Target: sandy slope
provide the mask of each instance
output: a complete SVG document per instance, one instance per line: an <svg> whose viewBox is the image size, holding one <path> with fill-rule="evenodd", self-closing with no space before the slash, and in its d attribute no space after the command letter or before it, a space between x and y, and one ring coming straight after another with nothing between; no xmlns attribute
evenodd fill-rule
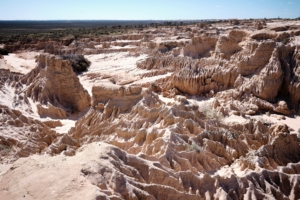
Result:
<svg viewBox="0 0 300 200"><path fill-rule="evenodd" d="M300 131L300 117L298 116L293 117L278 115L274 114L269 116L265 114L264 115L254 116L254 118L259 119L261 119L275 123L282 123L287 125L295 131L292 132L298 132L299 129Z"/></svg>
<svg viewBox="0 0 300 200"><path fill-rule="evenodd" d="M81 83L88 92L92 95L91 89L95 85L105 85L113 83L120 85L135 84L140 84L152 82L158 79L171 75L171 72L165 75L161 75L149 77L142 77L142 75L150 71L137 68L136 62L140 60L144 60L148 55L143 54L136 57L131 55L127 52L122 52L120 53L101 54L95 55L87 55L86 58L91 61L91 65L87 72L82 73L79 77Z"/></svg>
<svg viewBox="0 0 300 200"><path fill-rule="evenodd" d="M26 74L36 67L35 57L41 53L35 52L23 52L21 53L16 53L18 54L12 53L11 53L0 60L0 68L4 69L8 69L13 72L17 72L19 73Z"/></svg>
<svg viewBox="0 0 300 200"><path fill-rule="evenodd" d="M100 163L99 158L102 154L104 157L110 149L110 146L104 143L92 143L81 148L75 157L66 157L62 155L59 155L51 157L47 155L35 155L28 158L21 158L12 165L6 166L0 164L0 174L3 174L0 183L1 199L24 199L28 200L33 199L80 199L97 199L97 196L101 195L100 189L96 186L91 184L81 171L82 167L88 163L96 162ZM101 165L112 167L106 160L101 159Z"/></svg>

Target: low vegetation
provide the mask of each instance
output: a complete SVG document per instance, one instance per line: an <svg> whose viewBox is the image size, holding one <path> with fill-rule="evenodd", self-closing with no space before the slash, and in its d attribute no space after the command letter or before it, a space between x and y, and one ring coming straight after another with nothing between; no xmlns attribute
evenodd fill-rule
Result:
<svg viewBox="0 0 300 200"><path fill-rule="evenodd" d="M90 66L91 62L84 57L83 55L75 54L71 54L69 55L64 55L60 57L65 60L70 60L72 64L73 71L77 74L81 73L88 70L86 69Z"/></svg>
<svg viewBox="0 0 300 200"><path fill-rule="evenodd" d="M66 38L71 36L75 38L95 37L111 35L118 35L131 33L132 31L141 30L151 27L182 26L187 25L194 24L198 22L193 20L189 21L174 21L170 22L162 21L153 21L149 20L141 21L126 21L108 20L96 21L90 21L0 21L0 43L7 44L16 42L20 42L20 44L27 44L32 41L41 40L59 40L62 38Z"/></svg>
<svg viewBox="0 0 300 200"><path fill-rule="evenodd" d="M6 49L2 48L0 48L0 55L8 55L9 53L10 52Z"/></svg>
<svg viewBox="0 0 300 200"><path fill-rule="evenodd" d="M4 156L10 153L11 151L11 147L10 147L6 145L0 144L0 156Z"/></svg>
<svg viewBox="0 0 300 200"><path fill-rule="evenodd" d="M109 81L114 84L116 84L116 80L112 77L108 79L110 80Z"/></svg>
<svg viewBox="0 0 300 200"><path fill-rule="evenodd" d="M214 109L213 108L212 104L208 102L206 102L199 105L199 111L203 114L206 119L212 119L220 121L224 119L224 118L223 114L222 114L218 112Z"/></svg>
<svg viewBox="0 0 300 200"><path fill-rule="evenodd" d="M190 152L193 151L197 151L195 152L200 153L201 149L202 148L195 143L190 144L192 145L188 144L187 143L186 150Z"/></svg>

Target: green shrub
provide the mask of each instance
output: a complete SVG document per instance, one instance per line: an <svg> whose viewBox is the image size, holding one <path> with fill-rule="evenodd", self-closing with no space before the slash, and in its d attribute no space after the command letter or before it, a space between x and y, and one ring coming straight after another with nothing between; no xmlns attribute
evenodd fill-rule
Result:
<svg viewBox="0 0 300 200"><path fill-rule="evenodd" d="M190 152L191 151L197 151L195 152L200 153L201 149L197 144L193 143L194 144L189 145L191 144L187 144L187 146L186 150Z"/></svg>
<svg viewBox="0 0 300 200"><path fill-rule="evenodd" d="M112 77L108 79L110 80L109 81L113 83L114 84L116 84L116 80Z"/></svg>
<svg viewBox="0 0 300 200"><path fill-rule="evenodd" d="M10 147L6 145L0 144L0 155L3 156L9 154L11 151L11 147Z"/></svg>
<svg viewBox="0 0 300 200"><path fill-rule="evenodd" d="M222 121L224 118L223 114L219 113L214 109L213 108L212 104L208 102L205 102L199 105L199 111L203 114L206 119L212 119Z"/></svg>
<svg viewBox="0 0 300 200"><path fill-rule="evenodd" d="M8 55L9 53L10 52L6 49L2 48L0 48L0 54L3 55Z"/></svg>
<svg viewBox="0 0 300 200"><path fill-rule="evenodd" d="M62 59L66 60L70 60L72 65L73 71L77 74L81 73L82 72L87 71L87 69L90 65L91 64L90 61L87 60L83 55L75 54L73 55L65 55L61 56L62 58Z"/></svg>

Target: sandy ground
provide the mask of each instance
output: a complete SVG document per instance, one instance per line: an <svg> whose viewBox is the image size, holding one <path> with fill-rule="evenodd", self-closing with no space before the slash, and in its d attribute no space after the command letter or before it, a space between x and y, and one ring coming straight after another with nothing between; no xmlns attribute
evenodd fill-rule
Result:
<svg viewBox="0 0 300 200"><path fill-rule="evenodd" d="M97 196L101 195L99 188L91 183L84 175L81 171L89 163L94 163L111 168L113 167L108 160L100 159L101 156L105 156L110 150L110 146L104 143L94 143L81 147L76 156L68 157L61 155L54 156L52 157L48 155L34 155L27 158L21 158L11 165L0 165L0 174L2 174L2 178L0 181L0 191L1 196L0 199L24 199L28 200L35 199L82 199L81 196L85 199L97 199Z"/></svg>
<svg viewBox="0 0 300 200"><path fill-rule="evenodd" d="M172 98L168 98L161 96L163 95L158 95L159 99L166 104L170 103L174 103L176 101Z"/></svg>
<svg viewBox="0 0 300 200"><path fill-rule="evenodd" d="M295 40L293 41L292 41L295 45L300 44L300 36L295 36Z"/></svg>
<svg viewBox="0 0 300 200"><path fill-rule="evenodd" d="M15 88L7 85L4 85L0 91L0 104L8 106L9 108L18 110L22 112L22 114L28 117L42 121L49 121L54 120L48 117L46 118L41 118L38 113L37 110L37 102L33 102L29 97L29 104L19 104L14 100L15 98ZM72 116L68 119L60 120L63 125L64 126L58 127L57 126L54 130L59 133L67 133L69 129L75 125L75 123L79 117L83 115L83 113L80 113L80 116Z"/></svg>
<svg viewBox="0 0 300 200"><path fill-rule="evenodd" d="M127 45L123 47L121 46L112 46L108 49L113 49L111 50L116 49L132 49L137 48L137 46L131 45Z"/></svg>
<svg viewBox="0 0 300 200"><path fill-rule="evenodd" d="M170 73L163 75L141 78L142 75L149 72L148 70L138 69L136 66L136 61L145 59L147 55L142 55L135 57L131 56L127 53L122 52L120 53L116 53L92 55L85 56L91 61L91 65L88 71L79 76L80 81L83 86L89 93L92 97L92 87L95 85L102 84L109 85L113 83L123 85L136 83L141 84L151 82L164 77L171 75ZM40 54L37 52L22 52L24 53L10 54L0 61L1 67L16 72L26 74L36 66L35 57ZM53 120L50 118L42 118L38 115L36 107L37 103L30 100L30 104L18 104L14 102L15 93L15 89L7 85L6 84L0 92L0 104L5 105L13 109L18 109L26 116L43 121ZM78 116L73 116L68 119L60 120L64 126L53 129L59 133L67 133L70 128L74 126Z"/></svg>
<svg viewBox="0 0 300 200"><path fill-rule="evenodd" d="M11 108L13 108L13 101L15 90L13 87L7 86L6 84L1 88L0 93L0 104L5 105Z"/></svg>
<svg viewBox="0 0 300 200"><path fill-rule="evenodd" d="M137 42L141 42L141 40L118 40L120 39L116 40L115 42L122 43L130 43Z"/></svg>
<svg viewBox="0 0 300 200"><path fill-rule="evenodd" d="M84 87L88 91L91 96L92 94L91 92L93 85L103 84L109 80L113 81L118 84L127 82L129 83L140 79L139 75L144 73L147 71L137 69L136 64L137 61L146 58L146 55L141 55L137 57L132 57L127 53L122 52L120 53L101 54L95 55L86 55L85 57L91 62L91 66L89 68L87 72L82 73L79 77L81 83Z"/></svg>
<svg viewBox="0 0 300 200"><path fill-rule="evenodd" d="M16 54L11 53L0 60L0 68L4 69L8 69L13 72L17 72L19 73L26 74L36 67L35 57L39 55L41 53L35 52L24 52Z"/></svg>
<svg viewBox="0 0 300 200"><path fill-rule="evenodd" d="M262 119L270 122L277 123L283 123L287 125L295 131L291 131L295 133L296 131L298 134L298 130L300 129L300 117L298 116L294 117L290 117L284 116L285 119L279 119L283 117L282 115L278 115L274 114L269 116L265 114L264 115L260 115L254 116L253 117L257 119Z"/></svg>
<svg viewBox="0 0 300 200"><path fill-rule="evenodd" d="M188 43L192 40L188 38L184 38L178 39L177 40L178 36L174 36L170 37L166 37L168 38L164 37L154 37L156 38L152 41L157 43L168 42L173 42L175 41L179 43L179 42Z"/></svg>
<svg viewBox="0 0 300 200"><path fill-rule="evenodd" d="M145 59L147 56L143 54L139 56L135 57L126 52L121 52L119 53L115 53L92 55L87 55L86 58L91 61L91 65L87 72L82 73L79 77L81 83L91 96L93 92L91 92L93 85L105 84L109 84L113 83L121 85L138 84L148 83L167 76L171 75L171 73L150 77L146 77L142 78L142 75L150 71L142 69L137 68L136 63L137 61Z"/></svg>
<svg viewBox="0 0 300 200"><path fill-rule="evenodd" d="M296 21L284 21L284 22L282 21L267 23L268 28L271 28L281 26L293 26L291 25L299 26L300 24L300 20Z"/></svg>
<svg viewBox="0 0 300 200"><path fill-rule="evenodd" d="M132 83L130 84L141 84L150 83L155 81L159 79L165 78L172 75L172 73L170 72L162 75L160 75L149 77L145 77L139 80Z"/></svg>
<svg viewBox="0 0 300 200"><path fill-rule="evenodd" d="M273 114L269 116L265 114L261 115L248 116L245 118L241 116L232 115L228 117L227 117L223 120L227 123L235 122L239 123L243 123L247 121L249 119L246 118L252 118L262 121L273 123L281 123L285 124L294 130L291 131L291 133L298 133L298 130L300 130L300 118L299 116L293 117L284 116L275 114ZM281 118L285 117L284 118L284 119Z"/></svg>
<svg viewBox="0 0 300 200"><path fill-rule="evenodd" d="M75 127L76 120L64 119L65 120L60 120L60 122L61 122L63 126L60 126L53 129L54 130L58 133L64 134L62 133L69 133L67 132L71 129L69 128Z"/></svg>
<svg viewBox="0 0 300 200"><path fill-rule="evenodd" d="M243 118L245 117L235 115L231 115L231 116L225 118L224 121L226 123L236 122L239 123L243 123L247 121L247 119Z"/></svg>

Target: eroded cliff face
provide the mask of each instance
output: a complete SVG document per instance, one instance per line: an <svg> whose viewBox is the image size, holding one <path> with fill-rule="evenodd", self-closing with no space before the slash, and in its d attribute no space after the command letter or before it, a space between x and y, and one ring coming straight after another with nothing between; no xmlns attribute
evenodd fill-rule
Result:
<svg viewBox="0 0 300 200"><path fill-rule="evenodd" d="M17 110L11 109L3 105L0 105L0 119L1 127L0 131L1 161L4 162L11 162L16 160L20 157L28 157L29 155L36 154L49 153L50 155L54 155L60 153L64 151L66 155L73 155L75 150L79 147L73 139L69 138L67 134L61 135L57 134L54 130L51 129L62 125L60 121L49 120L47 121L40 121L35 119L31 117L28 117L21 112Z"/></svg>
<svg viewBox="0 0 300 200"><path fill-rule="evenodd" d="M168 97L174 88L181 92L191 95L202 95L213 92L218 92L233 88L237 90L240 94L243 93L249 94L272 103L276 103L276 99L281 98L291 102L290 106L297 111L299 106L296 82L298 64L298 50L293 46L286 46L279 42L270 39L262 40L249 40L247 33L242 31L230 31L227 36L220 36L216 41L215 46L211 46L209 55L204 55L197 57L200 59L190 59L186 57L176 57L168 55L164 56L156 56L150 57L143 61L137 63L138 67L143 69L154 70L158 73L163 69L168 72L173 71L172 77L161 82L161 88ZM200 55L204 51L195 49L195 54ZM206 47L200 39L200 47ZM212 39L207 38L203 40L204 41ZM195 43L193 39L191 45Z"/></svg>
<svg viewBox="0 0 300 200"><path fill-rule="evenodd" d="M296 135L290 134L288 128L284 125L278 125L264 124L259 121L248 121L242 124L225 124L221 122L221 117L217 113L213 116L209 115L207 110L212 108L212 112L218 112L209 105L197 105L181 97L173 104L166 105L159 100L157 96L148 91L143 91L143 97L131 110L128 114L119 111L118 104L107 103L101 108L92 108L88 114L77 122L76 127L70 130L69 134L78 139L82 145L89 141L105 141L141 158L159 163L154 165L160 167L164 172L158 172L137 159L134 163L122 156L122 161L118 160L113 162L120 171L127 171L118 163L123 161L125 165L137 168L140 178L135 177L134 187L144 190L143 195L154 197L160 199L170 199L174 196L159 197L168 191L177 191L177 195L189 194L191 198L200 199L205 197L213 199L220 195L229 198L248 198L252 195L258 195L265 198L273 194L268 192L268 187L272 192L277 191L280 198L292 198L298 193L293 190L298 190L298 186L291 186L297 182L292 181L288 183L289 191L284 195L279 187L280 183L273 183L262 188L252 187L254 176L260 176L270 180L283 175L280 171L270 176L270 172L290 163L298 163L300 159L299 146ZM146 189L149 185L155 185L159 192ZM229 184L235 181L234 188L228 189ZM247 176L236 174L245 174L252 171L254 173ZM229 173L226 177L217 173ZM142 195L139 191L134 192L137 196ZM124 182L118 187L127 187ZM115 111L111 113L111 107L115 107ZM262 184L267 184L262 178ZM164 185L171 189L164 189Z"/></svg>
<svg viewBox="0 0 300 200"><path fill-rule="evenodd" d="M32 99L32 100L41 103L37 106L39 114L43 117L61 118L65 118L68 114L82 111L90 106L90 97L87 91L83 87L79 81L79 79L73 70L71 66L71 62L68 60L63 60L62 58L51 55L41 54L38 58L38 66L32 71L28 74L22 78L21 82L26 85L25 93L27 97Z"/></svg>
<svg viewBox="0 0 300 200"><path fill-rule="evenodd" d="M299 59L300 61L299 45L295 50L295 52L292 57L291 62L292 63L287 63L288 67L289 65L292 67L288 68L287 76L290 76L290 80L287 81L289 81L288 88L289 94L293 105L298 109L299 109L300 104L299 87L300 87L299 82L300 68L300 64Z"/></svg>
<svg viewBox="0 0 300 200"><path fill-rule="evenodd" d="M215 110L209 105L198 105L182 97L171 105L167 106L152 92L146 90L141 93L137 104L125 111L120 111L120 102L128 100L125 96L113 98L99 107L99 103L77 122L75 128L71 129L68 134L69 140L79 142L67 143L70 149L76 149L77 145L82 147L74 157L68 158L63 162L61 158L54 157L42 158L31 158L31 166L40 166L43 162L43 168L35 169L42 173L43 169L55 162L63 169L63 177L74 173L85 180L85 187L91 187L98 192L96 196L112 199L117 197L121 199L135 199L139 197L153 199L171 199L175 197L197 199L214 199L221 196L228 198L250 198L254 195L258 198L268 198L275 195L277 199L292 198L299 198L298 189L298 163L300 159L299 146L296 135L290 134L286 125L263 124L261 121L251 120L244 123L223 124L219 115L211 116L206 109ZM14 179L16 173L26 170L26 165L22 159L12 165L21 166L15 173L6 173L4 177ZM18 195L8 189L7 197L13 197ZM67 167L75 165L71 172L67 172ZM285 186L277 179L280 177L285 180ZM0 182L4 188L11 182ZM30 187L38 187L33 182ZM82 165L74 164L80 160ZM35 197L39 197L39 193L34 193ZM261 187L254 186L259 182ZM134 96L137 94L130 94L129 98ZM105 143L115 145L110 147ZM288 163L296 163L288 166Z"/></svg>
<svg viewBox="0 0 300 200"><path fill-rule="evenodd" d="M297 35L298 26L274 27L264 22L252 22L233 20L230 24L240 24L241 30L228 30L228 24L219 24L215 27L203 25L157 29L124 36L111 36L96 38L84 38L52 44L44 48L45 52L64 55L41 54L37 58L37 67L27 74L14 73L7 70L0 70L0 171L0 187L4 199L30 198L35 199L72 199L80 197L88 199L163 199L300 199L300 157L299 134L287 124L275 122L254 116L265 112L269 115L279 114L281 122L292 115L298 119L300 97L299 70L299 39ZM69 52L86 54L92 65L84 72L75 74L71 56L66 56ZM65 128L71 120L72 128ZM40 189L41 184L50 190ZM33 176L41 181L32 181Z"/></svg>

